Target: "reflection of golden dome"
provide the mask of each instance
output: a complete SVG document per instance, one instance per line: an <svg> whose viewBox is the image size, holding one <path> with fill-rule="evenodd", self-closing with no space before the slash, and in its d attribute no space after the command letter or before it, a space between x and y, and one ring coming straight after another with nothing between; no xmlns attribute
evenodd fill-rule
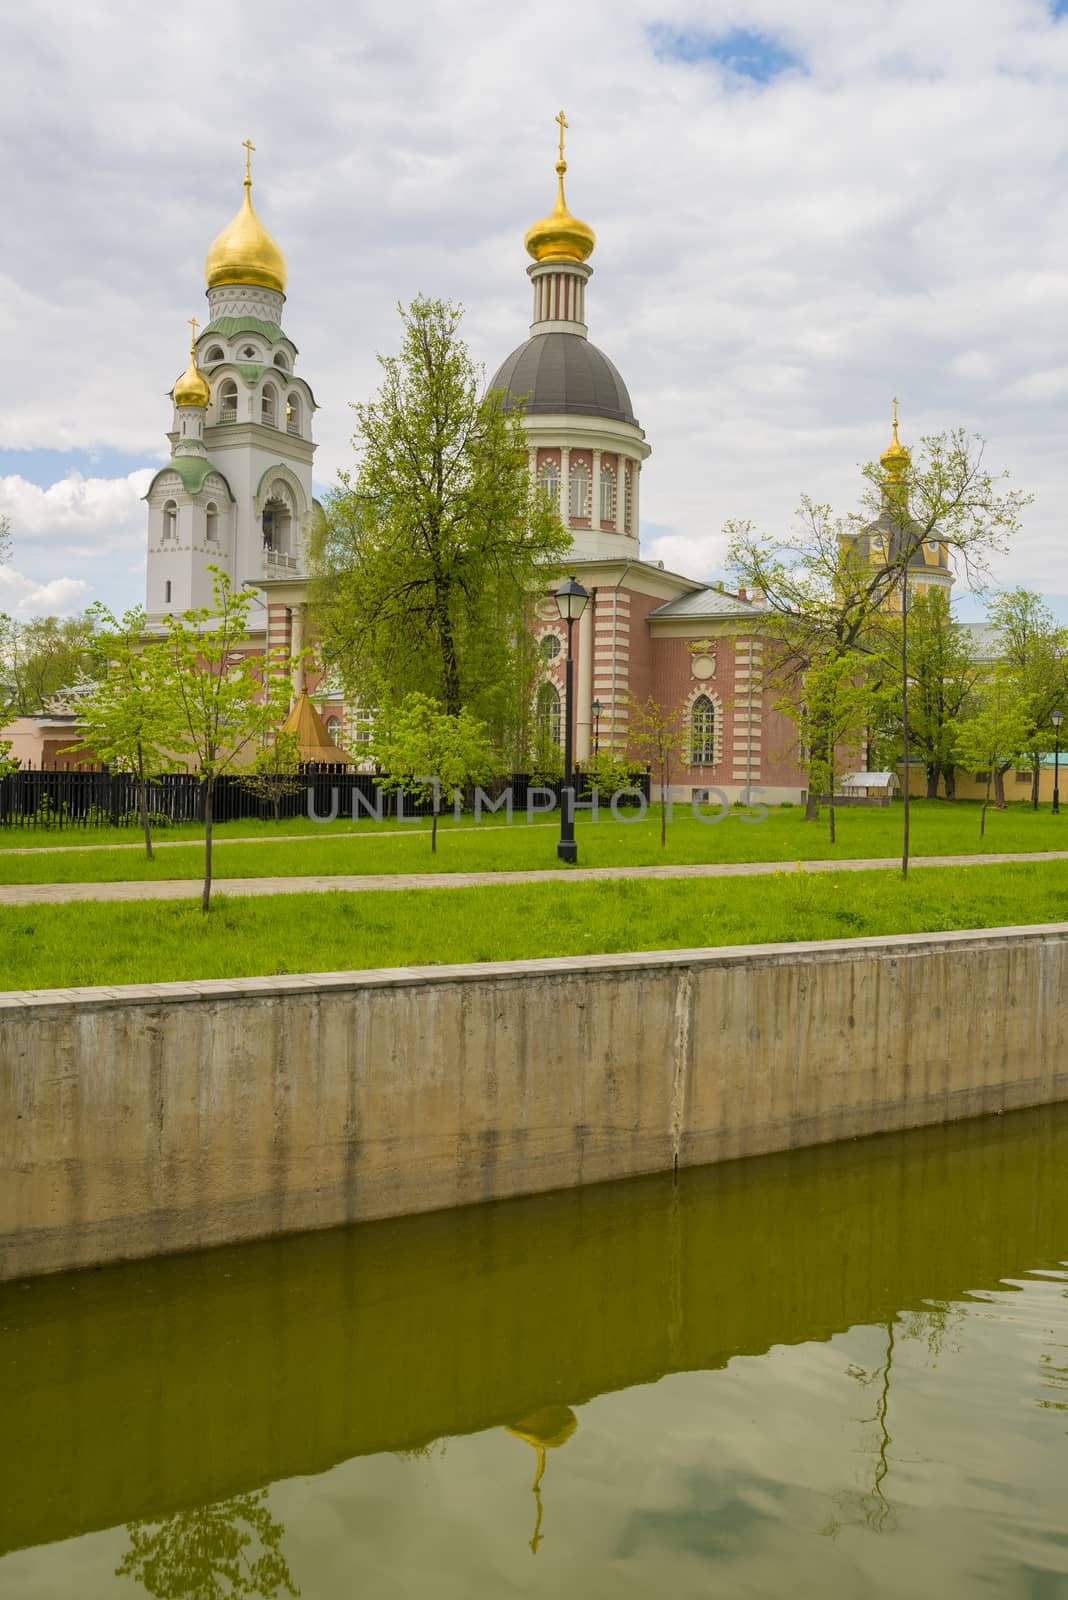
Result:
<svg viewBox="0 0 1068 1600"><path fill-rule="evenodd" d="M530 1544L531 1552L536 1555L543 1538L541 1531L543 1512L540 1489L546 1462L546 1450L565 1445L577 1429L577 1418L569 1406L554 1403L512 1425L508 1425L506 1431L530 1444L537 1453L537 1467L532 1489L536 1504L536 1516L534 1532Z"/></svg>
<svg viewBox="0 0 1068 1600"><path fill-rule="evenodd" d="M911 461L910 453L900 442L898 435L897 398L893 403L893 434L891 443L880 457L881 464L891 478L899 479Z"/></svg>
<svg viewBox="0 0 1068 1600"><path fill-rule="evenodd" d="M537 1450L559 1447L566 1443L577 1430L577 1419L571 1408L565 1405L551 1405L507 1427L507 1431L531 1444Z"/></svg>
<svg viewBox="0 0 1068 1600"><path fill-rule="evenodd" d="M197 366L195 351L195 322L194 320L189 366L173 387L173 397L175 404L180 407L208 406L211 397L209 384Z"/></svg>
<svg viewBox="0 0 1068 1600"><path fill-rule="evenodd" d="M253 208L250 193L252 184L249 162L247 160L243 202L238 213L213 242L206 259L206 275L208 288L232 284L263 286L284 294L287 280L287 267L281 251L262 225Z"/></svg>
<svg viewBox="0 0 1068 1600"><path fill-rule="evenodd" d="M558 179L558 193L553 211L546 217L534 223L525 236L525 247L535 261L558 260L585 261L594 249L596 237L592 228L572 215L567 206L564 193L564 175L568 167L564 157L564 129L568 126L562 110L556 119L560 126L559 158L556 164Z"/></svg>

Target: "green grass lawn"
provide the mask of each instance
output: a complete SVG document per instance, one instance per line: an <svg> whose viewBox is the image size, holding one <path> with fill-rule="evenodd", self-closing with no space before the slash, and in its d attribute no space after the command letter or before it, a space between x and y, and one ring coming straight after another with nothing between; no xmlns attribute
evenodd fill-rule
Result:
<svg viewBox="0 0 1068 1600"><path fill-rule="evenodd" d="M304 972L865 936L1068 920L1068 862L926 870L904 883L894 871L808 874L793 868L760 880L572 882L474 888L219 899L207 918L191 903L78 904L0 909L0 988L40 988Z"/></svg>
<svg viewBox="0 0 1068 1600"><path fill-rule="evenodd" d="M450 818L440 824L438 851L432 856L425 822L399 832L397 822L361 823L353 837L338 837L339 823L331 830L305 822L306 837L288 840L277 836L294 825L262 825L262 838L249 844L226 843L226 837L249 829L249 823L228 824L217 836L214 871L219 878L337 874L534 870L557 867L553 826L486 820L477 828L467 816L456 826ZM851 810L838 812L838 841L831 845L825 820L805 824L801 808L774 808L763 822L746 821L734 812L718 823L699 823L687 807L679 807L662 850L655 808L644 821L618 823L606 814L596 824L581 815L577 825L580 865L597 866L893 857L900 849L901 807ZM979 840L979 803L914 802L912 853L942 855L1068 849L1068 819L1018 804L1001 813L988 813L986 838ZM0 854L0 883L191 879L202 873L203 846L193 843L163 850L151 864L135 851L92 847L59 853ZM0 832L0 850L14 847L20 836L12 829ZM66 844L81 842L66 833L51 837Z"/></svg>

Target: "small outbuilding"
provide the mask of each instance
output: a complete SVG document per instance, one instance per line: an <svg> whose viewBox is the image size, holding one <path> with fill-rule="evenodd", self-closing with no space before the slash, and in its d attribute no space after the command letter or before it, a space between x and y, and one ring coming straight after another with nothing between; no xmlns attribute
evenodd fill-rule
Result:
<svg viewBox="0 0 1068 1600"><path fill-rule="evenodd" d="M891 771L866 771L844 776L840 786L840 798L858 804L864 803L889 805L894 794L901 790L897 775Z"/></svg>

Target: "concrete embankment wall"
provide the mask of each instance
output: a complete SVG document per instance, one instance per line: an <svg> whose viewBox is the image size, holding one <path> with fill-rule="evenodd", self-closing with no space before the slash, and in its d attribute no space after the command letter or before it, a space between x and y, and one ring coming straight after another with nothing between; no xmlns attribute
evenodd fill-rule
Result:
<svg viewBox="0 0 1068 1600"><path fill-rule="evenodd" d="M0 996L0 1279L571 1186L1068 1099L1068 924L1044 927L834 942Z"/></svg>

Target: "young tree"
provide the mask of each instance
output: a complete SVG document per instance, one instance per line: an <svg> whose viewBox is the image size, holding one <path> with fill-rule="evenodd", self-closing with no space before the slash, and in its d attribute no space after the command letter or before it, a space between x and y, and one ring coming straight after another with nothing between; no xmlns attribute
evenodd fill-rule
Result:
<svg viewBox="0 0 1068 1600"><path fill-rule="evenodd" d="M1000 661L1019 693L1030 705L1033 719L1026 742L1032 773L1032 807L1037 810L1042 757L1053 747L1054 737L1051 714L1068 706L1068 629L1058 625L1046 603L1035 593L1019 588L998 596L989 610L989 620L1001 633ZM1004 807L1004 769L995 775L995 805Z"/></svg>
<svg viewBox="0 0 1068 1600"><path fill-rule="evenodd" d="M148 789L151 777L176 767L174 751L179 734L166 661L159 642L147 640L145 613L141 608L134 608L117 619L105 606L96 603L89 611L106 664L106 676L88 684L77 702L86 737L74 749L90 752L109 766L134 776L147 860L153 857Z"/></svg>
<svg viewBox="0 0 1068 1600"><path fill-rule="evenodd" d="M902 874L907 877L909 854L909 783L908 628L911 574L925 566L924 547L955 560L970 581L984 572L988 556L1004 547L1030 497L1004 487L1005 474L994 476L984 467L984 441L959 429L922 439L915 459L898 441L895 409L894 440L881 459L863 469L867 485L859 512L843 520L806 498L802 501L798 534L787 540L761 538L748 523L729 524L731 566L767 599L767 629L782 642L773 670L796 678L818 661L841 660L852 651L885 652L887 615L897 613L897 669L904 753ZM813 758L825 761L829 729L814 729Z"/></svg>
<svg viewBox="0 0 1068 1600"><path fill-rule="evenodd" d="M999 798L995 794L995 809L1005 810L1003 775L1024 749L1033 725L1033 710L1027 697L1021 695L1011 675L1000 668L983 688L970 715L960 722L955 732L960 763L977 771L985 771L986 784L980 824L980 837L984 836L986 815L990 802L992 785L1000 776Z"/></svg>
<svg viewBox="0 0 1068 1600"><path fill-rule="evenodd" d="M907 654L909 723L912 737L926 764L928 799L936 798L940 777L944 782L947 800L955 797L955 748L956 726L967 711L981 678L983 668L976 655L972 634L954 623L947 593L938 587L911 599Z"/></svg>
<svg viewBox="0 0 1068 1600"><path fill-rule="evenodd" d="M384 791L398 790L417 801L432 799L432 807L431 851L436 853L436 837L442 792L488 781L499 768L486 726L465 709L453 715L428 696L413 691L399 703L385 710L376 727L372 742L373 756L384 775L379 781Z"/></svg>
<svg viewBox="0 0 1068 1600"><path fill-rule="evenodd" d="M815 660L803 676L803 697L799 703L788 695L776 702L776 707L794 720L802 746L809 752L808 765L810 796L827 795L830 842L836 842L836 789L844 765L856 767L858 753L866 746L868 730L886 717L887 685L879 673L879 660L854 650Z"/></svg>
<svg viewBox="0 0 1068 1600"><path fill-rule="evenodd" d="M243 652L253 591L235 589L225 573L213 566L213 604L209 607L190 610L179 616L165 615L166 638L160 647L171 685L171 711L176 729L175 751L188 760L201 779L205 830L205 862L202 911L209 911L212 875L213 806L218 777L238 771L250 747L262 742L279 724L288 709L292 660L276 658L265 664L261 658Z"/></svg>
<svg viewBox="0 0 1068 1600"><path fill-rule="evenodd" d="M687 734L685 707L681 703L667 710L650 694L643 702L633 696L629 697L628 748L632 761L640 763L655 774L660 790L661 844L665 848L671 771L674 758L685 749Z"/></svg>
<svg viewBox="0 0 1068 1600"><path fill-rule="evenodd" d="M278 730L272 739L259 750L250 769L243 774L243 781L246 787L271 807L275 823L280 823L282 802L286 797L300 792L305 783L301 775L302 757L299 739L295 733Z"/></svg>
<svg viewBox="0 0 1068 1600"><path fill-rule="evenodd" d="M482 393L482 377L459 334L460 308L420 297L402 310L403 340L400 356L379 357L384 382L374 400L355 406L357 467L326 500L324 520L314 536L316 629L325 663L337 671L349 690L387 704L415 691L439 701L450 716L465 707L490 725L502 746L516 722L526 723L525 695L529 685L529 620L532 603L551 580L569 543L555 505L529 482L527 443L519 411L505 411L498 395Z"/></svg>

